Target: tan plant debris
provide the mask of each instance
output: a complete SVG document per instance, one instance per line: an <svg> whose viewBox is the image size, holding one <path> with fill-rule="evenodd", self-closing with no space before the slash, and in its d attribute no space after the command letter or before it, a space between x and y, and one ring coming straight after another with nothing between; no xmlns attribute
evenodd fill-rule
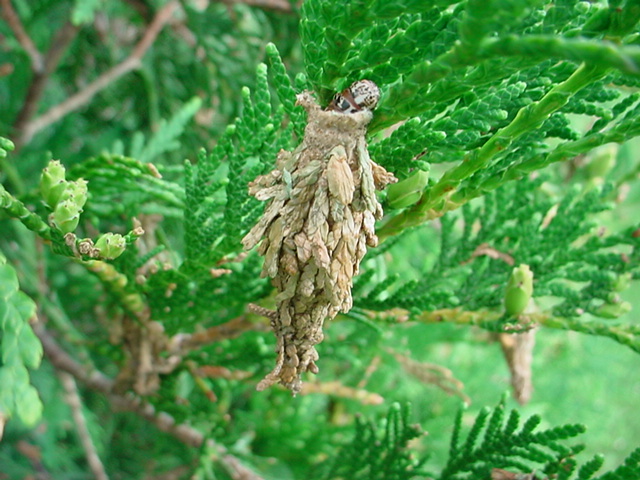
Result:
<svg viewBox="0 0 640 480"><path fill-rule="evenodd" d="M499 340L510 371L514 398L522 405L527 404L531 398L533 391L532 372L533 350L535 343L535 328L517 333L499 333Z"/></svg>

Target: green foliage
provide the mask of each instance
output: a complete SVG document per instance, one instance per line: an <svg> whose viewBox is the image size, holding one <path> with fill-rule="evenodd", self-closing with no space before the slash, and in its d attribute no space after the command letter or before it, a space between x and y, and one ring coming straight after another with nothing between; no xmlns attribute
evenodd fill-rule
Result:
<svg viewBox="0 0 640 480"><path fill-rule="evenodd" d="M104 76L136 50L160 6L155 2L10 1L40 57L36 56L5 15L0 31L12 64L0 62L0 132L16 142L0 137L0 250L1 331L0 416L14 416L33 426L43 408L47 429L26 432L9 422L0 460L12 476L28 476L36 470L14 445L26 438L42 450L42 464L52 478L86 475L85 452L69 430L73 422L51 365L30 375L43 351L29 324L37 306L48 321L44 330L84 369L101 371L116 383L128 374L154 367L159 386L143 399L208 438L199 451L158 433L136 416L109 412L110 396L83 391L84 414L110 477L146 478L183 466L199 478L235 478L224 461L228 454L266 479L486 479L494 467L560 480L608 480L639 477L640 451L636 450L620 466L600 475L604 456L582 461L579 447L564 444L584 429L577 425L540 429L540 416L521 422L518 411L506 412L506 403L481 411L464 437L465 413L456 417L448 461L435 457L431 474L424 471L430 444L447 436L452 423L434 424L453 400L439 398L424 379L410 385L404 372L418 377L434 363L450 363L444 379L469 366L441 352L461 347L471 359L485 346L486 334L537 327L605 336L640 353L640 328L626 313L637 306L640 253L637 138L640 134L640 49L638 42L638 1L449 0L313 0L269 3L271 10L236 2L183 2L132 72L107 82ZM255 394L255 384L273 362L273 338L247 304L273 307L273 288L260 274L262 261L255 252L242 252L241 239L262 214L263 204L248 195L247 184L272 168L280 149L293 150L304 136L305 113L296 103L296 93L309 88L325 106L334 93L365 77L377 83L383 95L368 131L370 157L401 180L381 197L386 215L376 227L382 245L367 254L353 288L355 309L326 327L316 392L292 399L279 390ZM567 393L555 362L535 356L534 365L557 378L557 394L596 404L588 386ZM381 424L352 418L355 411L375 416L372 398L391 407ZM150 336L149 321L167 338L166 344L135 344L137 329ZM69 111L70 99L100 77L103 86ZM213 332L211 340L180 351L181 338ZM412 415L395 401L428 404ZM430 432L419 444L415 415ZM39 60L49 60L45 74L32 70ZM401 350L412 362L393 361ZM426 329L436 321L449 330Z"/></svg>
<svg viewBox="0 0 640 480"><path fill-rule="evenodd" d="M258 281L260 264L254 259L235 269L233 279L211 279L209 271L227 256L239 254L240 240L261 214L262 206L248 195L246 185L270 166L278 151L283 148L290 148L293 132L292 124L286 128L275 128L283 122L285 107L273 108L269 89L267 65L261 64L257 70L256 90L252 93L247 87L242 90L243 111L234 124L230 125L211 153L200 152L197 164L185 163L185 188L184 257L179 271L155 275L150 286L155 292L162 293L158 286L177 282L176 296L168 300L158 296L155 303L162 317L161 309L171 308L172 314L166 318L169 331L173 331L172 321L179 320L180 329L201 322L201 312L219 306L229 309L226 316L217 320L221 322L238 314L249 299L254 299L263 284ZM274 48L270 47L270 58L274 65L275 77L282 80L284 73L281 60ZM277 92L290 102L292 88L285 83ZM190 310L176 317L176 308ZM193 280L199 280L200 284L194 289ZM191 298L189 306L185 302L185 298ZM239 284L245 286L238 291Z"/></svg>
<svg viewBox="0 0 640 480"><path fill-rule="evenodd" d="M477 415L464 439L461 437L464 408L460 410L455 420L450 445L449 457L440 474L436 475L421 471L421 467L426 459L416 460L410 452L409 441L415 447L415 439L423 435L420 428L409 424L410 415L408 406L392 405L384 422L379 426L356 417L354 438L340 447L334 461L319 463L314 471L313 479L408 479L430 477L442 480L491 478L491 470L498 467L511 472L520 471L524 473L538 471L536 478L558 478L580 480L609 480L618 478L633 479L640 473L640 448L631 453L622 465L599 476L594 476L603 465L603 457L596 456L585 462L579 468L574 456L585 448L581 445L566 446L567 441L585 432L585 426L577 424L569 424L540 430L541 418L534 414L523 423L517 410L506 411L505 397L494 409L484 408Z"/></svg>
<svg viewBox="0 0 640 480"><path fill-rule="evenodd" d="M635 478L640 472L640 450L633 451L621 466L598 477L593 476L602 467L603 461L602 456L597 456L586 462L578 469L574 456L585 448L581 445L568 446L564 444L567 440L583 433L586 428L582 425L565 425L536 431L542 420L537 414L530 417L520 425L520 415L516 410L512 410L506 415L504 398L493 410L486 408L480 411L468 433L465 441L461 442L459 436L462 426L462 414L457 417L451 442L450 455L447 463L438 478L442 480L449 479L463 479L490 478L490 473L493 468L502 468L509 471L519 471L526 473L536 471L544 472L544 478L555 478L585 480L592 478L600 480L619 478Z"/></svg>
<svg viewBox="0 0 640 480"><path fill-rule="evenodd" d="M522 180L516 184L508 184L485 196L483 205L463 207L460 217L448 214L441 218L440 253L436 262L428 268L417 272L417 279L405 281L393 277L366 287L367 275L362 276L357 288L364 293L356 302L358 307L383 311L395 307L407 308L418 316L421 312L462 307L468 310L493 309L500 313L504 294L513 265L529 264L534 276L533 298L555 297L556 303L545 310L554 318L556 328L574 329L612 337L637 350L640 346L634 327L629 328L628 335L617 335L618 326L590 322L581 328L582 322L562 321L588 314L607 319L601 306L621 301L617 297L620 279L640 274L637 260L639 240L633 233L635 226L616 234L603 236L596 228L592 215L611 207L607 202L612 186L584 191L577 185L557 203L548 189L548 178L541 176L534 180ZM481 315L477 322L490 329L500 329L502 325L495 316L483 319ZM458 218L462 220L462 228L457 228ZM491 245L490 251L482 248Z"/></svg>
<svg viewBox="0 0 640 480"><path fill-rule="evenodd" d="M513 467L524 472L534 471L533 464L545 464L545 472L558 471L569 457L582 450L581 446L567 447L561 443L586 431L583 425L565 425L535 432L541 421L540 417L536 415L530 417L520 427L520 415L513 409L505 419L505 404L504 399L493 410L486 408L479 412L464 442L460 442L458 436L461 429L462 415L458 416L454 429L456 433L452 438L449 460L438 478L442 479L481 478L489 478L491 468Z"/></svg>
<svg viewBox="0 0 640 480"><path fill-rule="evenodd" d="M89 183L90 200L86 206L84 216L106 219L126 214L132 217L145 213L150 214L155 213L173 217L180 216L184 206L184 190L171 176L171 171L165 179L162 174L166 169L162 166L156 169L134 158L106 153L89 159L71 169L69 176L73 178L85 178Z"/></svg>
<svg viewBox="0 0 640 480"><path fill-rule="evenodd" d="M185 189L189 215L185 220L187 261L192 265L202 263L204 267L209 267L226 255L238 250L239 240L256 220L260 213L255 201L251 200L245 186L266 169L280 149L290 145L292 133L290 128L280 129L275 127L283 121L283 109L272 109L267 74L267 65L261 64L257 71L256 90L252 96L248 88L242 89L243 112L234 124L228 126L226 132L209 155L201 152L196 166L186 165L186 182ZM278 54L272 53L272 61L281 66ZM282 94L289 94L290 89L281 89Z"/></svg>
<svg viewBox="0 0 640 480"><path fill-rule="evenodd" d="M15 415L26 425L31 426L35 425L41 418L43 406L36 389L30 384L28 368L35 369L39 367L42 357L42 346L30 325L30 321L35 318L36 305L25 293L20 290L15 269L6 261L6 257L0 251L0 350L1 354L0 371L0 415L4 420Z"/></svg>
<svg viewBox="0 0 640 480"><path fill-rule="evenodd" d="M76 1L72 14L72 20L75 25L87 24L92 22L94 20L96 11L99 9L101 3L104 3L100 0L92 0L86 1Z"/></svg>
<svg viewBox="0 0 640 480"><path fill-rule="evenodd" d="M355 434L352 442L339 449L332 461L325 461L318 465L313 478L330 480L342 478L347 479L376 479L393 480L410 479L422 474L420 468L424 460L416 460L413 456L409 447L409 442L421 436L422 432L419 426L409 424L410 412L407 406L402 407L398 404L394 404L390 408L384 423L379 429L372 422L368 422L356 417Z"/></svg>
<svg viewBox="0 0 640 480"><path fill-rule="evenodd" d="M321 92L338 90L356 78L368 77L381 85L389 85L370 131L409 119L394 135L371 146L374 158L403 177L408 175L412 159L427 152L414 167L420 168L426 162L465 161L444 174L428 192L422 203L403 216L404 223L418 221L430 208L445 211L536 169L581 153L598 145L636 136L637 115L618 116L600 103L609 101L620 93L606 86L621 72L608 70L618 59L628 67L621 70L632 73L623 83L634 82L638 64L636 47L606 47L592 40L564 40L553 34L577 35L591 16L603 15L608 18L607 24L592 32L592 37L607 38L615 29L616 35L627 34L637 21L639 12L631 3L625 7L624 29L618 21L620 11L574 2L546 11L545 2L470 2L467 8L448 9L447 3L429 8L416 4L393 13L390 19L376 10L378 2L359 2L350 9L326 0L304 2L305 13L314 20L303 21L301 29L307 69L312 82ZM581 135L568 127L571 112L601 116L595 128ZM548 136L565 140L552 150L540 141ZM368 13L378 20L374 28L364 29ZM587 62L577 70L575 60ZM443 204L448 197L454 205Z"/></svg>
<svg viewBox="0 0 640 480"><path fill-rule="evenodd" d="M332 92L341 90L353 81L362 78L369 78L378 84L393 83L401 74L410 72L413 65L428 51L438 29L436 12L453 2L443 2L425 11L424 1L405 1L389 2L364 0L342 4L325 0L313 0L303 3L300 33L303 47L306 72L313 85L318 89L322 99L326 101ZM436 25L430 26L433 21Z"/></svg>
<svg viewBox="0 0 640 480"><path fill-rule="evenodd" d="M149 140L145 146L143 134L138 131L138 135L134 136L131 151L131 156L143 163L150 162L165 152L178 149L180 145L177 139L184 131L186 124L196 114L202 103L200 98L196 97L187 102L169 121L160 121L157 129Z"/></svg>

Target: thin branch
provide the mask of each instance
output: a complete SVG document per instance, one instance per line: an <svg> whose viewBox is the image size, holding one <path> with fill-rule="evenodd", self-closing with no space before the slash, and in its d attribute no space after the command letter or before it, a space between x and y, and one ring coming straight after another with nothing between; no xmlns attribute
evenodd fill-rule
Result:
<svg viewBox="0 0 640 480"><path fill-rule="evenodd" d="M32 327L42 343L45 356L54 367L70 374L89 388L105 394L113 407L135 413L154 425L160 430L173 436L187 445L198 448L204 443L204 435L186 424L177 424L174 418L163 412L157 412L154 407L137 396L129 394L125 395L112 394L113 387L115 382L101 372L94 369L89 369L78 363L62 348L41 323L37 323ZM225 469L229 470L233 479L264 480L243 466L239 459L227 453L227 448L208 439L207 443L219 455L218 459Z"/></svg>
<svg viewBox="0 0 640 480"><path fill-rule="evenodd" d="M147 24L151 21L153 17L153 13L149 4L144 0L125 0L125 2L137 12L145 21Z"/></svg>
<svg viewBox="0 0 640 480"><path fill-rule="evenodd" d="M191 334L178 334L171 338L169 349L171 353L183 354L188 351L196 348L216 342L237 337L248 331L265 331L268 329L267 325L261 322L252 321L244 316L240 316L225 323L211 327L205 330Z"/></svg>
<svg viewBox="0 0 640 480"><path fill-rule="evenodd" d="M64 371L71 374L75 379L81 382L91 389L105 394L109 393L113 385L113 381L108 377L96 369L76 362L57 342L45 327L42 322L42 314L40 314L37 321L32 324L33 331L42 343L44 354L50 362L56 369Z"/></svg>
<svg viewBox="0 0 640 480"><path fill-rule="evenodd" d="M471 405L471 399L463 392L464 384L454 376L451 370L445 367L436 364L425 362L419 362L390 348L384 349L395 358L403 369L405 371L424 384L430 384L434 385L450 395L458 395L467 405Z"/></svg>
<svg viewBox="0 0 640 480"><path fill-rule="evenodd" d="M16 449L28 462L31 466L34 475L26 478L33 478L37 480L53 480L51 473L47 471L45 466L43 463L41 448L26 440L21 440L14 444Z"/></svg>
<svg viewBox="0 0 640 480"><path fill-rule="evenodd" d="M245 466L234 456L226 454L219 459L227 472L233 480L264 480L263 478Z"/></svg>
<svg viewBox="0 0 640 480"><path fill-rule="evenodd" d="M30 84L22 107L14 122L13 128L18 134L23 131L30 120L37 112L39 102L44 92L52 72L54 72L64 53L69 45L75 37L79 28L67 21L53 38L51 46L47 52L43 59L43 67L37 70L33 69L33 77ZM23 144L22 138L19 135L16 141L18 150Z"/></svg>
<svg viewBox="0 0 640 480"><path fill-rule="evenodd" d="M354 400L359 402L363 405L381 405L384 401L384 397L374 392L371 392L359 387L352 387L345 385L338 381L322 382L314 381L304 383L300 395L306 395L318 393L340 398L344 398Z"/></svg>
<svg viewBox="0 0 640 480"><path fill-rule="evenodd" d="M176 424L175 418L164 412L157 412L154 406L142 400L141 398L134 395L123 395L109 394L108 397L112 405L119 409L135 413L154 425L160 430L173 436L188 446L199 448L204 443L204 436L197 430L185 424ZM216 444L216 448L220 451L227 451L224 447Z"/></svg>
<svg viewBox="0 0 640 480"><path fill-rule="evenodd" d="M2 8L2 15L19 42L26 52L31 61L31 67L34 72L43 72L45 63L42 55L26 32L21 22L12 5L10 0L0 0L0 5Z"/></svg>
<svg viewBox="0 0 640 480"><path fill-rule="evenodd" d="M201 433L187 426L176 425L174 420L166 414L156 413L154 407L142 401L139 397L126 395L117 395L112 393L115 382L98 370L90 369L78 363L65 351L42 325L39 323L34 325L34 331L42 342L44 353L53 366L60 370L67 372L91 389L107 395L114 405L120 409L135 412L155 425L161 430L171 434L185 443L194 446L200 446L204 440Z"/></svg>
<svg viewBox="0 0 640 480"><path fill-rule="evenodd" d="M530 401L533 391L532 371L533 351L535 343L535 334L536 330L533 328L529 330L518 334L499 333L498 337L503 353L508 365L511 377L511 383L514 397L521 405L525 405Z"/></svg>
<svg viewBox="0 0 640 480"><path fill-rule="evenodd" d="M110 480L100 459L88 429L84 415L82 412L82 404L74 377L70 374L59 370L58 374L65 393L65 399L70 408L77 432L89 466L96 480Z"/></svg>
<svg viewBox="0 0 640 480"><path fill-rule="evenodd" d="M69 113L81 107L90 101L93 96L124 75L140 66L142 58L165 25L171 18L179 3L173 0L160 9L145 32L142 38L134 48L132 52L124 61L105 72L83 89L50 109L45 113L26 124L20 133L18 143L22 145L28 142L35 134L63 117Z"/></svg>
<svg viewBox="0 0 640 480"><path fill-rule="evenodd" d="M191 470L190 466L186 465L180 465L172 469L161 473L154 473L148 472L141 480L182 480L186 478Z"/></svg>
<svg viewBox="0 0 640 480"><path fill-rule="evenodd" d="M0 413L0 441L1 441L3 436L4 430L4 428L8 420L8 417L2 413Z"/></svg>
<svg viewBox="0 0 640 480"><path fill-rule="evenodd" d="M68 46L75 37L80 28L68 21L56 32L51 45L45 56L44 63L45 74L50 75L56 68Z"/></svg>

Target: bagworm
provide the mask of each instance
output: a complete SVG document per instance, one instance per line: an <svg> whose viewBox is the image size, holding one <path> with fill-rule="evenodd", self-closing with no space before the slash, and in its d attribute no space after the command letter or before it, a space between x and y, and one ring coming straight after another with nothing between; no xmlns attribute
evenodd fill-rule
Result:
<svg viewBox="0 0 640 480"><path fill-rule="evenodd" d="M374 228L375 220L382 217L382 209L375 192L398 179L370 159L365 138L366 128L372 118L371 110L378 101L379 91L373 82L365 80L356 83L336 96L326 110L321 109L308 91L297 95L297 103L306 109L308 116L304 136L299 146L292 152L280 150L274 170L257 178L249 184L249 193L259 200L269 202L258 222L243 239L244 248L248 250L259 244L258 252L265 257L262 275L270 277L277 291L275 312L260 309L260 313L269 316L277 340L275 368L258 384L257 389L261 391L279 382L295 394L302 388L301 374L305 372L318 373L316 346L323 338L323 323L341 312L348 312L352 306L351 288L361 260L369 247L375 247L378 242Z"/></svg>

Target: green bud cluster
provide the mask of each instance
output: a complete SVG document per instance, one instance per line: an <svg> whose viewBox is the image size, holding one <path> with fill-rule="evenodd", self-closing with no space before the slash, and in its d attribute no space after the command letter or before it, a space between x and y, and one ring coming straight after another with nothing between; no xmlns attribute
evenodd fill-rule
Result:
<svg viewBox="0 0 640 480"><path fill-rule="evenodd" d="M87 182L81 178L75 181L67 181L65 177L66 172L64 167L58 160L52 160L42 173L40 183L40 191L42 196L46 203L53 211L49 218L51 225L58 229L64 234L71 232L77 227L82 209L86 202L88 193L87 186Z"/></svg>

